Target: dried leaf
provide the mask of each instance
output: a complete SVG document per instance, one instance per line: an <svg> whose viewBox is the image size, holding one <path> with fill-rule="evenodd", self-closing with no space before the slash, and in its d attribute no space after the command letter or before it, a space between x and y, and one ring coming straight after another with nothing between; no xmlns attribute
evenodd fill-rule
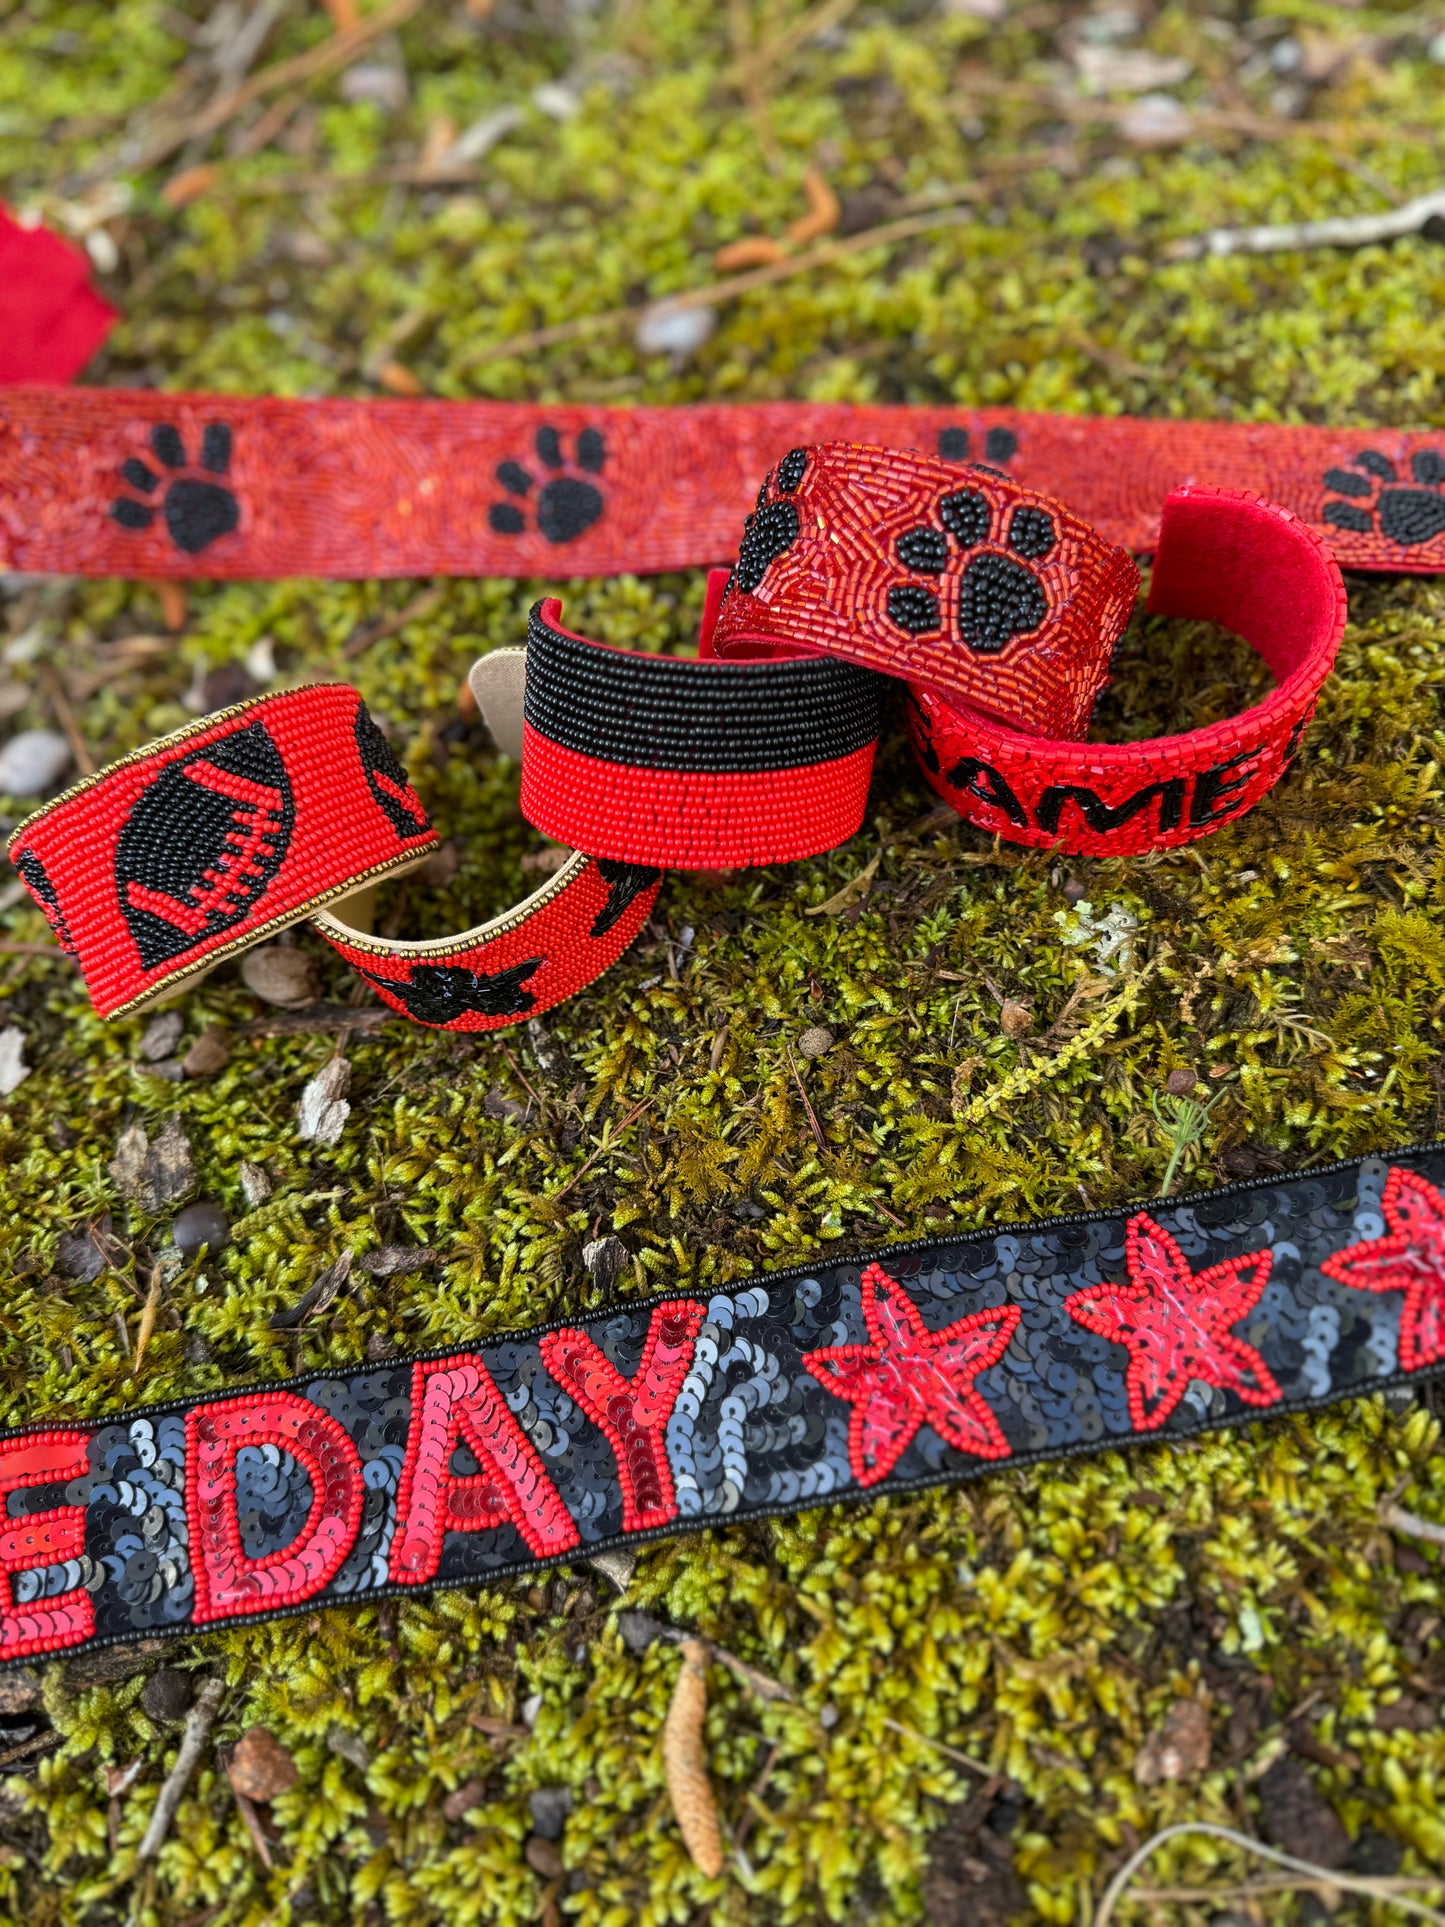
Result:
<svg viewBox="0 0 1445 1927"><path fill-rule="evenodd" d="M707 1768L703 1737L707 1701L705 1677L710 1648L702 1640L686 1639L680 1642L682 1662L662 1733L662 1755L670 1800L689 1854L702 1873L714 1879L722 1874L724 1861L718 1811Z"/></svg>
<svg viewBox="0 0 1445 1927"><path fill-rule="evenodd" d="M833 896L820 905L807 908L803 914L811 917L837 913L847 908L856 900L867 895L880 864L883 852L881 848L863 869L852 878Z"/></svg>
<svg viewBox="0 0 1445 1927"><path fill-rule="evenodd" d="M1164 1782L1175 1783L1192 1778L1208 1769L1210 1755L1210 1725L1208 1708L1202 1700L1192 1698L1178 1700L1169 1708L1159 1728L1147 1738L1137 1753L1134 1764L1134 1778L1140 1786L1151 1786Z"/></svg>
<svg viewBox="0 0 1445 1927"><path fill-rule="evenodd" d="M195 1175L190 1146L178 1116L168 1118L154 1142L149 1141L144 1126L137 1120L121 1134L115 1155L107 1167L118 1188L152 1214L183 1197L194 1185Z"/></svg>
<svg viewBox="0 0 1445 1927"><path fill-rule="evenodd" d="M304 1321L326 1310L349 1280L353 1262L352 1252L346 1250L330 1265L323 1270L292 1308L275 1313L268 1322L268 1330L285 1331L298 1328Z"/></svg>
<svg viewBox="0 0 1445 1927"><path fill-rule="evenodd" d="M263 1804L292 1788L299 1776L293 1757L266 1728L257 1726L247 1731L233 1749L226 1769L234 1792L246 1798Z"/></svg>

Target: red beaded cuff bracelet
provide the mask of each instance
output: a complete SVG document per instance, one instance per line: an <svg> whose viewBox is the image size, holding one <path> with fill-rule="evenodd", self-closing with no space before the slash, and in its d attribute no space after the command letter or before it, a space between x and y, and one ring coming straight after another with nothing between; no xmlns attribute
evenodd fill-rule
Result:
<svg viewBox="0 0 1445 1927"><path fill-rule="evenodd" d="M933 788L968 820L1013 842L1096 856L1118 856L1194 842L1250 809L1275 785L1290 764L1336 656L1346 617L1345 591L1337 563L1319 536L1287 510L1240 491L1186 487L1167 498L1148 602L1150 613L1214 621L1249 642L1274 673L1277 686L1262 703L1205 729L1116 746L1052 740L1010 729L915 685L908 716L916 751Z"/></svg>
<svg viewBox="0 0 1445 1927"><path fill-rule="evenodd" d="M988 468L962 467L913 453L847 444L792 449L768 476L749 518L712 641L719 657L735 659L786 649L835 656L928 688L1026 730L1049 736L1082 737L1107 676L1112 652L1132 613L1140 576L1134 562L1058 503Z"/></svg>
<svg viewBox="0 0 1445 1927"><path fill-rule="evenodd" d="M78 963L98 1015L111 1017L138 1010L237 952L312 914L321 905L420 862L438 842L426 812L356 690L344 685L315 685L247 702L178 731L81 782L24 821L11 841L8 854L63 946Z"/></svg>
<svg viewBox="0 0 1445 1927"><path fill-rule="evenodd" d="M697 658L650 655L599 645L561 627L559 601L540 601L532 611L527 648L521 795L522 814L546 835L609 859L692 870L799 860L834 847L854 835L862 823L878 734L881 680L853 663L780 646L768 659L723 662L713 655L712 633L728 572L712 574Z"/></svg>

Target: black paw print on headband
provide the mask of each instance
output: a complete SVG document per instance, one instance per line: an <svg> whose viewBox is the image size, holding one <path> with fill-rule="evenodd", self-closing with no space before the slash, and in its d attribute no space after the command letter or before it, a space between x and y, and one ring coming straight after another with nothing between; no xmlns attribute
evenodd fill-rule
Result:
<svg viewBox="0 0 1445 1927"><path fill-rule="evenodd" d="M1332 468L1324 475L1324 486L1348 500L1329 500L1323 505L1323 520L1335 527L1364 535L1377 531L1399 544L1409 546L1426 543L1445 531L1445 496L1440 489L1445 480L1445 456L1435 450L1419 450L1411 457L1411 472L1417 487L1392 486L1400 481L1396 464L1377 450L1366 449L1354 458L1349 468Z"/></svg>
<svg viewBox="0 0 1445 1927"><path fill-rule="evenodd" d="M1048 596L1030 563L1047 558L1058 540L1054 519L1045 509L1024 505L1001 508L1003 547L983 548L993 533L996 509L982 489L964 488L942 496L935 507L941 527L922 524L899 535L894 550L899 563L915 575L942 577L959 551L981 550L964 564L958 584L957 627L964 644L982 654L998 653L1011 641L1038 628L1049 612ZM892 585L886 597L887 616L895 627L914 636L941 632L944 621L939 591L916 581Z"/></svg>
<svg viewBox="0 0 1445 1927"><path fill-rule="evenodd" d="M998 425L987 430L984 439L984 463L974 463L971 452L971 436L968 428L953 426L940 430L937 437L937 451L940 459L952 463L985 467L1007 463L1018 450L1018 438L1012 430ZM989 472L1003 472L995 467Z"/></svg>
<svg viewBox="0 0 1445 1927"><path fill-rule="evenodd" d="M134 494L120 496L111 504L110 516L125 529L142 530L153 525L159 509L173 544L187 554L195 554L239 527L239 503L231 490L213 478L227 474L232 452L232 431L225 423L209 423L203 429L199 465L189 463L182 434L173 424L155 424L149 435L150 447L169 479L138 457L129 457L120 466L121 479ZM205 474L181 473L196 466ZM164 483L158 504L153 498Z"/></svg>
<svg viewBox="0 0 1445 1927"><path fill-rule="evenodd" d="M807 451L793 449L781 460L775 474L768 475L760 489L753 513L747 516L732 579L741 591L751 594L759 587L771 563L792 547L801 532L800 512L792 501L766 499L773 482L782 496L795 493L807 470Z"/></svg>
<svg viewBox="0 0 1445 1927"><path fill-rule="evenodd" d="M603 436L596 428L584 428L575 437L575 462L569 463L564 453L562 436L555 427L541 426L534 435L535 456L549 473L531 500L536 478L529 469L513 459L500 463L495 472L497 481L517 500L492 502L487 515L491 529L501 535L519 535L527 529L529 508L538 529L549 542L562 545L578 538L597 522L606 507L604 495L594 483L566 470L575 467L591 475L601 475L607 455Z"/></svg>

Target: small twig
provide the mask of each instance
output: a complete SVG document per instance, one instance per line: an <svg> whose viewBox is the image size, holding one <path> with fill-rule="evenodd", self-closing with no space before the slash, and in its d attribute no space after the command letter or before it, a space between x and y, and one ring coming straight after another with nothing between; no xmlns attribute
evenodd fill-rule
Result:
<svg viewBox="0 0 1445 1927"><path fill-rule="evenodd" d="M35 942L3 941L0 945L0 954L48 958L68 962L73 960L56 945Z"/></svg>
<svg viewBox="0 0 1445 1927"><path fill-rule="evenodd" d="M708 1642L713 1658L721 1663L766 1704L776 1700L793 1701L794 1695L783 1683L750 1664L714 1642Z"/></svg>
<svg viewBox="0 0 1445 1927"><path fill-rule="evenodd" d="M883 1725L965 1766L986 1780L995 1779L994 1769L985 1763L962 1751L927 1735L910 1726L885 1716L882 1721Z"/></svg>
<svg viewBox="0 0 1445 1927"><path fill-rule="evenodd" d="M436 608L444 599L445 587L434 586L419 594L401 610L360 630L350 639L341 652L344 660L351 661L378 642L396 634L414 621L419 620Z"/></svg>
<svg viewBox="0 0 1445 1927"><path fill-rule="evenodd" d="M127 172L144 173L194 140L218 130L256 101L277 90L325 76L350 64L375 39L400 27L424 5L424 0L390 0L347 30L336 34L301 55L276 63L220 96L200 112L158 135L135 156L126 156Z"/></svg>
<svg viewBox="0 0 1445 1927"><path fill-rule="evenodd" d="M814 1137L819 1149L826 1152L828 1147L818 1121L803 1084L790 1046L785 1046L790 1068L808 1119Z"/></svg>
<svg viewBox="0 0 1445 1927"><path fill-rule="evenodd" d="M1445 190L1437 190L1379 214L1247 227L1223 227L1172 242L1164 252L1171 260L1193 260L1244 253L1262 254L1288 250L1322 247L1354 247L1395 239L1422 231L1431 220L1445 220Z"/></svg>
<svg viewBox="0 0 1445 1927"><path fill-rule="evenodd" d="M1365 1878L1327 1869L1311 1861L1295 1858L1233 1829L1206 1822L1181 1822L1161 1829L1135 1851L1107 1886L1094 1919L1094 1927L1108 1927L1135 1874L1162 1845L1174 1838L1194 1834L1217 1838L1307 1878L1308 1883L1323 1882L1334 1888L1378 1899L1391 1900L1404 1910L1439 1927L1445 1927L1445 1915L1399 1893L1391 1880Z"/></svg>
<svg viewBox="0 0 1445 1927"><path fill-rule="evenodd" d="M572 1179L550 1198L550 1202L558 1202L576 1185L606 1149L611 1148L610 1144L602 1143L584 1162ZM610 1143L614 1145L621 1134L654 1099L656 1093L652 1093L639 1102L617 1125Z"/></svg>
<svg viewBox="0 0 1445 1927"><path fill-rule="evenodd" d="M536 1105L539 1116L544 1123L551 1123L547 1108L541 1096L527 1078L510 1050L503 1044L499 1044L499 1048L518 1080Z"/></svg>
<svg viewBox="0 0 1445 1927"><path fill-rule="evenodd" d="M299 1011L276 1011L237 1027L235 1034L239 1039L306 1034L320 1032L372 1032L397 1019L400 1014L388 1007L355 1007L323 1002Z"/></svg>
<svg viewBox="0 0 1445 1927"><path fill-rule="evenodd" d="M908 216L820 246L777 263L748 270L678 294L553 324L483 347L459 365L459 371L577 339L637 319L655 307L665 306L671 313L716 305L758 288L768 287L874 247L886 246L936 228L955 224L967 218L968 210L951 205Z"/></svg>
<svg viewBox="0 0 1445 1927"><path fill-rule="evenodd" d="M82 733L58 672L51 662L41 662L40 676L45 685L52 709L70 748L77 768L83 777L94 774L98 766L91 750Z"/></svg>
<svg viewBox="0 0 1445 1927"><path fill-rule="evenodd" d="M22 1741L0 1753L0 1767L7 1767L20 1761L52 1750L62 1744L65 1735L53 1730L47 1730Z"/></svg>
<svg viewBox="0 0 1445 1927"><path fill-rule="evenodd" d="M239 1792L233 1785L232 1790L234 1798L244 1824L266 1871L273 1871L274 1864L268 1843L261 1827L255 1804L250 1798Z"/></svg>
<svg viewBox="0 0 1445 1927"><path fill-rule="evenodd" d="M733 1844L735 1851L741 1851L752 1828L759 1816L752 1801L760 1804L782 1752L782 1741L775 1741L772 1745L757 1778L749 1790L749 1801L733 1832Z"/></svg>
<svg viewBox="0 0 1445 1927"><path fill-rule="evenodd" d="M162 1287L162 1267L158 1264L152 1268L148 1294L141 1313L136 1340L133 1372L138 1374L140 1370L155 1327Z"/></svg>
<svg viewBox="0 0 1445 1927"><path fill-rule="evenodd" d="M154 1858L163 1844L190 1779L207 1741L225 1693L225 1681L220 1678L211 1678L204 1684L186 1720L183 1736L175 1763L161 1788L149 1823L138 1850L138 1860L145 1861Z"/></svg>
<svg viewBox="0 0 1445 1927"><path fill-rule="evenodd" d="M1377 1516L1382 1524L1401 1534L1422 1538L1429 1542L1445 1545L1445 1526L1430 1521L1388 1500L1380 1505Z"/></svg>
<svg viewBox="0 0 1445 1927"><path fill-rule="evenodd" d="M821 904L805 908L804 915L812 917L836 914L849 907L860 898L867 897L881 862L884 851L880 848L866 866L847 881L840 889Z"/></svg>

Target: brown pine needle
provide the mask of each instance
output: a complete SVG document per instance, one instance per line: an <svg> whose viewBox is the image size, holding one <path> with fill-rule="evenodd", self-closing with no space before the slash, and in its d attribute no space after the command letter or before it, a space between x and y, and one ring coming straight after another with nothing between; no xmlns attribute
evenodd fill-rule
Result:
<svg viewBox="0 0 1445 1927"><path fill-rule="evenodd" d="M160 1302L162 1279L161 1267L157 1264L152 1270L148 1294L140 1316L136 1339L133 1372L138 1374L154 1331Z"/></svg>

